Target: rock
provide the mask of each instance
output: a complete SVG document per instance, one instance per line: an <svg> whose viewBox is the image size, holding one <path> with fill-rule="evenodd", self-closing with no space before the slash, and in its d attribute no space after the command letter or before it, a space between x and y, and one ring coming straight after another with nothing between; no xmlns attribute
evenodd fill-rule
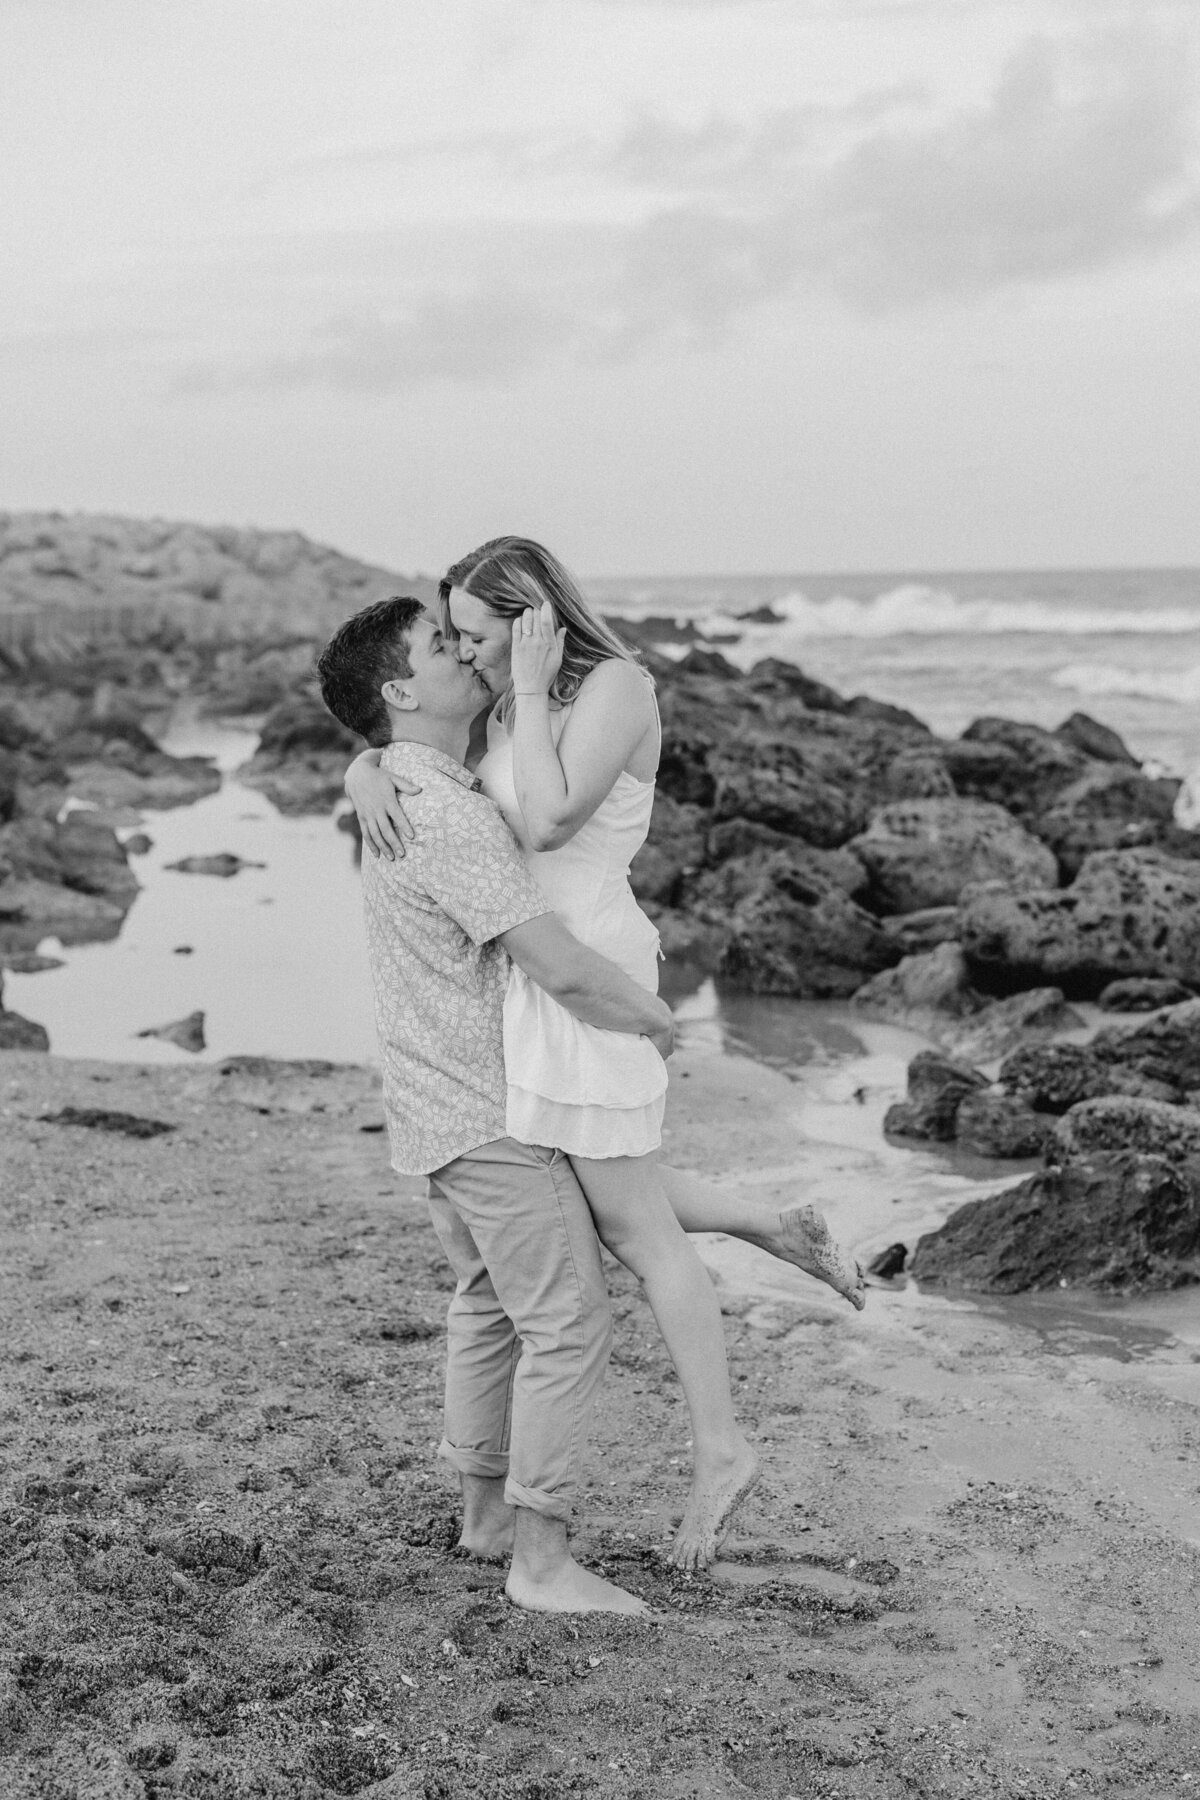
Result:
<svg viewBox="0 0 1200 1800"><path fill-rule="evenodd" d="M956 940L958 925L958 909L954 904L883 916L879 923L896 941L907 956L929 951L943 943Z"/></svg>
<svg viewBox="0 0 1200 1800"><path fill-rule="evenodd" d="M852 1005L858 1010L922 1033L951 1054L973 1062L990 1062L1030 1036L1045 1037L1082 1026L1083 1020L1065 1004L1061 990L1054 988L1037 989L996 1002L972 986L962 947L949 941L929 952L904 958L897 967L875 976L852 995Z"/></svg>
<svg viewBox="0 0 1200 1800"><path fill-rule="evenodd" d="M865 864L871 879L870 896L873 911L900 913L954 904L967 882L1000 880L1012 891L1043 889L1057 885L1057 867L1053 854L999 805L954 797L912 800L885 805L874 814L866 831L850 841L849 849Z"/></svg>
<svg viewBox="0 0 1200 1800"><path fill-rule="evenodd" d="M884 1130L889 1134L933 1141L949 1141L954 1138L956 1114L963 1100L973 1090L986 1087L986 1078L970 1065L933 1051L922 1051L909 1063L907 1075L907 1100L892 1106L885 1117Z"/></svg>
<svg viewBox="0 0 1200 1800"><path fill-rule="evenodd" d="M879 1279L891 1280L904 1271L908 1253L904 1243L894 1243L876 1255L867 1265L866 1273Z"/></svg>
<svg viewBox="0 0 1200 1800"><path fill-rule="evenodd" d="M940 1040L947 1049L964 1058L977 1062L991 1062L1032 1037L1045 1037L1080 1028L1084 1022L1078 1013L1065 1004L1062 990L1052 987L1034 989L983 1005L979 1010L956 1021L947 1021L941 1031Z"/></svg>
<svg viewBox="0 0 1200 1800"><path fill-rule="evenodd" d="M746 872L746 886L724 925L719 973L753 992L787 994L804 998L848 997L861 985L863 978L894 961L898 953L890 938L812 859L807 867L788 854L768 855ZM698 910L711 918L711 897Z"/></svg>
<svg viewBox="0 0 1200 1800"><path fill-rule="evenodd" d="M1075 712L1055 728L1054 735L1089 757L1099 761L1127 765L1138 768L1139 764L1117 733L1082 712Z"/></svg>
<svg viewBox="0 0 1200 1800"><path fill-rule="evenodd" d="M1061 1114L1080 1102L1111 1092L1111 1072L1095 1055L1089 1046L1069 1043L1020 1046L1006 1058L999 1071L999 1083L1009 1092L1037 1111L1046 1114Z"/></svg>
<svg viewBox="0 0 1200 1800"><path fill-rule="evenodd" d="M204 1025L205 1017L204 1011L196 1010L185 1018L156 1027L142 1029L134 1034L138 1038L154 1037L170 1042L190 1053L197 1053L205 1049Z"/></svg>
<svg viewBox="0 0 1200 1800"><path fill-rule="evenodd" d="M746 678L747 687L753 692L787 696L798 700L810 711L846 712L847 707L845 699L829 686L807 675L797 666L777 658L767 658L759 661L752 666Z"/></svg>
<svg viewBox="0 0 1200 1800"><path fill-rule="evenodd" d="M126 908L108 899L52 884L42 879L17 879L0 882L0 926L10 923L42 926L67 924L88 930L95 926L99 937L114 935L124 917Z"/></svg>
<svg viewBox="0 0 1200 1800"><path fill-rule="evenodd" d="M1088 758L1069 742L1036 726L995 717L984 717L970 724L956 743L945 746L946 763L958 793L1001 804L1023 819L1043 813L1063 790L1086 771Z"/></svg>
<svg viewBox="0 0 1200 1800"><path fill-rule="evenodd" d="M51 1046L48 1034L42 1025L0 1007L0 1050L47 1052Z"/></svg>
<svg viewBox="0 0 1200 1800"><path fill-rule="evenodd" d="M1200 1192L1187 1172L1163 1157L1122 1151L1045 1170L1016 1187L957 1209L938 1231L919 1239L910 1272L926 1285L952 1284L978 1290L1006 1293L1077 1285L1104 1289L1138 1287L1171 1288L1200 1278Z"/></svg>
<svg viewBox="0 0 1200 1800"><path fill-rule="evenodd" d="M1137 1026L1110 1026L1096 1034L1091 1046L1093 1053L1110 1067L1132 1070L1141 1076L1187 1092L1200 1086L1200 999L1192 998L1181 1004L1156 1013Z"/></svg>
<svg viewBox="0 0 1200 1800"><path fill-rule="evenodd" d="M220 772L207 758L172 758L159 754L147 770L130 769L113 760L93 760L72 764L70 769L71 791L74 796L104 809L121 808L165 810L190 803L218 790L222 780Z"/></svg>
<svg viewBox="0 0 1200 1800"><path fill-rule="evenodd" d="M1088 1100L1074 1106L1054 1124L1049 1160L1058 1165L1103 1152L1130 1151L1169 1158L1172 1162L1194 1164L1194 1173L1200 1185L1200 1117L1193 1110L1152 1099L1112 1095Z"/></svg>
<svg viewBox="0 0 1200 1800"><path fill-rule="evenodd" d="M153 841L145 832L135 832L123 840L124 847L128 855L146 855L153 847Z"/></svg>
<svg viewBox="0 0 1200 1800"><path fill-rule="evenodd" d="M82 1108L66 1105L57 1112L42 1114L43 1122L100 1130L140 1139L148 1138L176 1131L176 1126L169 1123L110 1109Z"/></svg>
<svg viewBox="0 0 1200 1800"><path fill-rule="evenodd" d="M164 866L169 870L227 878L234 876L243 868L266 868L266 864L245 859L233 853L224 852L206 855L191 855Z"/></svg>
<svg viewBox="0 0 1200 1800"><path fill-rule="evenodd" d="M1173 810L1181 783L1175 780L1150 778L1135 768L1107 764L1091 768L1061 791L1052 806L1032 819L1033 829L1056 856L1065 880L1074 879L1087 856L1098 851L1155 844L1173 827Z"/></svg>
<svg viewBox="0 0 1200 1800"><path fill-rule="evenodd" d="M959 1209L939 1231L919 1241L912 1273L928 1282L953 1281L1002 1293L1077 1284L1095 1287L1171 1287L1200 1278L1200 1118L1187 1109L1149 1100L1102 1098L1075 1105L1054 1127L1045 1169L1018 1187Z"/></svg>
<svg viewBox="0 0 1200 1800"><path fill-rule="evenodd" d="M995 883L966 890L960 901L960 936L973 981L985 990L1005 994L1036 984L1055 983L1071 998L1092 998L1114 979L1129 976L1167 977L1189 986L1200 986L1200 866L1168 857L1155 850L1103 851L1089 857L1070 889L1017 894Z"/></svg>
<svg viewBox="0 0 1200 1800"><path fill-rule="evenodd" d="M993 1086L966 1093L958 1108L955 1120L955 1134L960 1149L979 1156L1012 1159L1037 1157L1042 1154L1053 1131L1053 1120L1036 1112L1025 1101L1001 1087Z"/></svg>
<svg viewBox="0 0 1200 1800"><path fill-rule="evenodd" d="M256 752L238 772L238 781L265 793L282 812L288 815L326 810L342 797L345 772L351 758L362 748L362 741L330 715L315 695L304 693L287 698L267 716Z"/></svg>
<svg viewBox="0 0 1200 1800"><path fill-rule="evenodd" d="M1133 978L1111 982L1098 996L1098 1004L1103 1010L1118 1012L1147 1012L1182 1003L1194 997L1191 992L1180 983L1167 979Z"/></svg>
<svg viewBox="0 0 1200 1800"><path fill-rule="evenodd" d="M631 884L637 899L667 905L676 904L684 878L700 867L705 860L706 814L700 807L679 803L664 793L655 797L648 840L637 853L631 869Z"/></svg>
<svg viewBox="0 0 1200 1800"><path fill-rule="evenodd" d="M0 957L0 967L15 973L27 975L51 970L65 966L63 959L33 952L18 952L9 953Z"/></svg>

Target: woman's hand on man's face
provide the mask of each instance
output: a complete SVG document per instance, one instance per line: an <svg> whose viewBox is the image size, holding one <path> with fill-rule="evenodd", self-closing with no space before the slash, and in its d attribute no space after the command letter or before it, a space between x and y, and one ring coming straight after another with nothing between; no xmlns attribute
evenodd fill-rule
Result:
<svg viewBox="0 0 1200 1800"><path fill-rule="evenodd" d="M539 608L528 607L513 623L511 676L514 694L548 694L561 666L565 639L565 628L556 628L552 605L547 601Z"/></svg>

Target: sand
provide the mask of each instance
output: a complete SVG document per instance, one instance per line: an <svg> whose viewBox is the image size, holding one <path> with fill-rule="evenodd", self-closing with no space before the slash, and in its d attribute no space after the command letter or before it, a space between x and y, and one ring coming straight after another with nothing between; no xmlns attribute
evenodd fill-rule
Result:
<svg viewBox="0 0 1200 1800"><path fill-rule="evenodd" d="M1199 1792L1200 1378L1188 1354L1149 1363L1058 1352L1036 1313L875 1291L861 1316L804 1277L740 1246L704 1241L721 1285L736 1392L766 1468L724 1559L709 1575L678 1575L662 1556L686 1494L686 1413L637 1287L613 1266L616 1343L576 1531L583 1559L653 1602L652 1621L520 1615L503 1600L501 1571L456 1557L453 1480L435 1460L447 1275L414 1183L390 1174L371 1072L222 1075L212 1067L148 1068L9 1054L0 1061L0 1179L5 1363L0 1563L0 1792L14 1800L162 1796L600 1796L857 1796L1161 1796ZM784 1077L736 1059L690 1054L675 1065L669 1122L674 1156L712 1173L804 1166ZM116 1110L176 1127L145 1138L45 1120L64 1107Z"/></svg>

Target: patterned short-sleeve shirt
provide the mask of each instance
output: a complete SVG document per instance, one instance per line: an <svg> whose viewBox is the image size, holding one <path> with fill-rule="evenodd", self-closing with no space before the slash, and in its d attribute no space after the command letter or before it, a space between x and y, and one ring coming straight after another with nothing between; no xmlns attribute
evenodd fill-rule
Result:
<svg viewBox="0 0 1200 1800"><path fill-rule="evenodd" d="M364 857L362 876L367 939L383 1071L383 1093L394 1168L405 1173L430 1173L471 1149L504 1136L506 1091L502 1035L502 1011L509 966L499 935L550 910L498 808L474 788L471 774L450 756L422 744L396 742L384 750L381 767L419 782L422 792L403 801L415 834L399 860Z"/></svg>

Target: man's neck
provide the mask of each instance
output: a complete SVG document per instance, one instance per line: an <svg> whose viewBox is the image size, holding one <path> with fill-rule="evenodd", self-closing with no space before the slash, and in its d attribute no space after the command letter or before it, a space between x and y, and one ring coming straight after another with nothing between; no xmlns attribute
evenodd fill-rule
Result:
<svg viewBox="0 0 1200 1800"><path fill-rule="evenodd" d="M461 764L466 763L472 719L458 720L437 719L411 714L401 714L392 718L392 743L421 743L445 754Z"/></svg>

